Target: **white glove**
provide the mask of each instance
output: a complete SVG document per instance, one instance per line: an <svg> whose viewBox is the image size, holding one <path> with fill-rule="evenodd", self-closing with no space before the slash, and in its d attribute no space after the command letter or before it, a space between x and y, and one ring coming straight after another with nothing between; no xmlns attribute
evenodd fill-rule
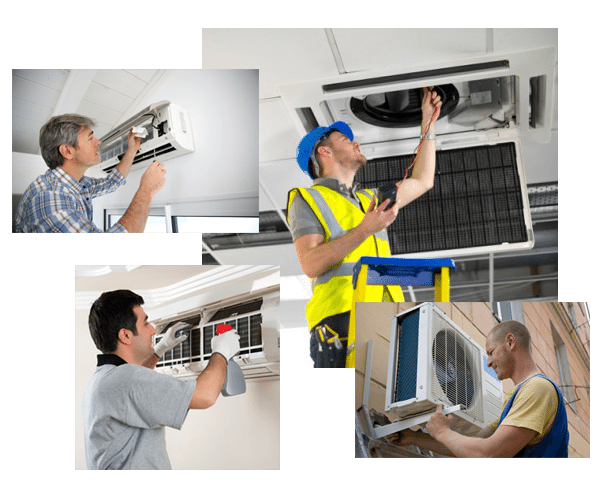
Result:
<svg viewBox="0 0 600 500"><path fill-rule="evenodd" d="M211 340L211 344L212 352L221 354L227 361L240 351L240 345L239 341L240 337L235 330L229 330L222 334L213 336Z"/></svg>
<svg viewBox="0 0 600 500"><path fill-rule="evenodd" d="M189 330L194 326L183 322L178 322L168 330L166 334L162 338L160 342L154 347L155 353L160 359L166 351L175 347L187 339L188 336L183 334L176 337L176 333L177 333L183 330Z"/></svg>

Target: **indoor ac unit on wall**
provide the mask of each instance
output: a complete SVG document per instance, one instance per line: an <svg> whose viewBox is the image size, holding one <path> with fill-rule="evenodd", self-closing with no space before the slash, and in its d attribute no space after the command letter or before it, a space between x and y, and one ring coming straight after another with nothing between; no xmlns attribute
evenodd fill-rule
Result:
<svg viewBox="0 0 600 500"><path fill-rule="evenodd" d="M279 331L279 290L270 289L262 292L222 301L208 306L195 308L171 317L154 321L158 333L155 337L155 343L159 342L166 330L181 320L195 326L187 332L188 338L178 346L165 353L156 366L156 371L180 378L195 378L207 365L211 355L211 339L215 335L216 327L221 324L230 324L240 336L240 353L233 358L242 369L246 380L255 379L271 379L279 377L280 336Z"/></svg>
<svg viewBox="0 0 600 500"><path fill-rule="evenodd" d="M502 385L491 368L487 367L486 352L455 324L447 318L442 310L434 304L427 303L405 311L395 316L392 322L387 380L385 409L398 415L401 420L420 416L433 412L439 403L449 407L461 405L461 409L454 413L456 429L470 435L498 418L502 408Z"/></svg>
<svg viewBox="0 0 600 500"><path fill-rule="evenodd" d="M426 67L345 74L320 80L281 85L280 94L300 135L318 126L329 125L338 120L348 123L368 160L367 166L360 171L355 179L365 187L377 187L389 182L401 180L413 159L419 143L421 117L420 104L424 87L432 87L442 96L444 103L436 128L437 168L434 189L403 209L388 231L393 254L439 257L528 249L534 245L534 239L521 151L521 140L545 143L550 140L555 96L556 49L549 48L506 54L491 54L453 63Z"/></svg>
<svg viewBox="0 0 600 500"><path fill-rule="evenodd" d="M134 127L139 127L145 129L145 135L142 139L141 146L136 155L131 170L148 167L155 159L162 162L194 151L194 146L191 123L188 112L184 109L168 101L161 101L147 107L129 119L119 125L101 138L100 155L101 163L93 168L105 174L111 172L121 160L127 149L129 131Z"/></svg>

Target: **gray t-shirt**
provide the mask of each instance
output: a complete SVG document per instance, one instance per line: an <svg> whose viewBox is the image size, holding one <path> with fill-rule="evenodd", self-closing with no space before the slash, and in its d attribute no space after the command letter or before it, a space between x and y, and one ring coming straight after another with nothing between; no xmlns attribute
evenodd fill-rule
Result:
<svg viewBox="0 0 600 500"><path fill-rule="evenodd" d="M82 407L87 467L91 469L172 469L166 450L165 431L164 426L180 429L187 415L188 409L195 387L195 381L183 381L158 373L146 367L126 363L121 365L105 364L98 366L89 381L83 395Z"/></svg>
<svg viewBox="0 0 600 500"><path fill-rule="evenodd" d="M292 237L294 241L307 234L319 234L324 235L325 233L321 224L317 217L306 201L300 196L296 196L294 199L290 208L289 220ZM361 189L360 185L357 183L349 190L346 185L333 178L317 178L313 184L327 187L339 193L357 207L362 209L358 198L356 192ZM374 194L377 195L377 189L373 189Z"/></svg>

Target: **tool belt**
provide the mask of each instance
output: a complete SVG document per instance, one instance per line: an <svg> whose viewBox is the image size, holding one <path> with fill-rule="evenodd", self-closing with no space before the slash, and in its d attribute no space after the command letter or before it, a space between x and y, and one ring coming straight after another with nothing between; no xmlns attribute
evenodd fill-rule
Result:
<svg viewBox="0 0 600 500"><path fill-rule="evenodd" d="M315 364L315 368L345 368L347 343L348 337L341 337L339 333L335 331L328 325L321 324L316 326L312 329L311 334L317 343L317 350Z"/></svg>

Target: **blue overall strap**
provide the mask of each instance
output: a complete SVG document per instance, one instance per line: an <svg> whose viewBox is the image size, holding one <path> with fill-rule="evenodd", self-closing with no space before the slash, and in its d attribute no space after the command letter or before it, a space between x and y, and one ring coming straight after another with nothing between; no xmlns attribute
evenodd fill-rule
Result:
<svg viewBox="0 0 600 500"><path fill-rule="evenodd" d="M515 390L505 405L498 423L498 427L511 409L515 397L521 387L533 377L539 376L551 382L557 392L558 398L558 406L555 418L552 427L540 442L532 446L526 446L514 456L517 457L568 457L568 445L569 439L568 424L566 410L562 394L557 385L549 378L541 374L536 374L520 384Z"/></svg>

